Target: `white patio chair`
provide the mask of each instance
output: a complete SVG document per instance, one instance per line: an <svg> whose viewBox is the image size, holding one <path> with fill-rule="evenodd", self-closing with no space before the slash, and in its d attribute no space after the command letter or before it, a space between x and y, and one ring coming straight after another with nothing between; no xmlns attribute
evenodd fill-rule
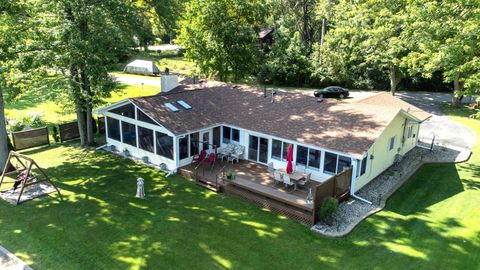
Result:
<svg viewBox="0 0 480 270"><path fill-rule="evenodd" d="M286 188L290 186L296 185L295 184L291 179L289 175L285 174L283 176L283 180L285 187ZM296 190L296 188L291 191L292 192Z"/></svg>
<svg viewBox="0 0 480 270"><path fill-rule="evenodd" d="M274 170L273 172L274 180L274 185L278 184L283 182L283 178L281 173L278 171Z"/></svg>
<svg viewBox="0 0 480 270"><path fill-rule="evenodd" d="M272 176L272 177L274 176L273 173L275 171L274 167L273 162L271 162L267 164L268 168L267 166L267 170Z"/></svg>
<svg viewBox="0 0 480 270"><path fill-rule="evenodd" d="M229 156L228 161L233 163L235 160L238 163L240 159L243 155L244 151L244 147L242 146L238 147L235 147L235 149L233 153Z"/></svg>
<svg viewBox="0 0 480 270"><path fill-rule="evenodd" d="M303 186L304 186L310 181L311 177L311 173L307 173L305 176L305 178L297 182L299 183L296 184Z"/></svg>
<svg viewBox="0 0 480 270"><path fill-rule="evenodd" d="M296 171L303 173L307 172L306 171L306 166L301 164L297 164L296 167Z"/></svg>

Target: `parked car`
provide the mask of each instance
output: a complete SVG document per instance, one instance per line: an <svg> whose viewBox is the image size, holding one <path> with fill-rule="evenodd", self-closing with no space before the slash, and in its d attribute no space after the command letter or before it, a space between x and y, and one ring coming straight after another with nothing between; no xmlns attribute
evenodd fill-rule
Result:
<svg viewBox="0 0 480 270"><path fill-rule="evenodd" d="M314 91L314 95L315 97L328 98L345 98L349 96L349 92L348 89L336 86L330 86L323 89L317 90Z"/></svg>

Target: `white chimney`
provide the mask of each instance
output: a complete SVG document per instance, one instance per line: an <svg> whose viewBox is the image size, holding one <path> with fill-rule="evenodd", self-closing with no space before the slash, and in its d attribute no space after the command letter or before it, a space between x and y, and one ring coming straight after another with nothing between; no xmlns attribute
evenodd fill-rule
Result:
<svg viewBox="0 0 480 270"><path fill-rule="evenodd" d="M170 91L177 87L179 85L178 80L178 75L176 74L161 74L160 82L161 86L161 92L165 93Z"/></svg>

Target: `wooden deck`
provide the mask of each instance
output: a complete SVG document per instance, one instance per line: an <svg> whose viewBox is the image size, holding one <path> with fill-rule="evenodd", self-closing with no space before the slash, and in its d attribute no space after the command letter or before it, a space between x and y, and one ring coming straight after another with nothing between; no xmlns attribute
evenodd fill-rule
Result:
<svg viewBox="0 0 480 270"><path fill-rule="evenodd" d="M298 190L292 192L293 187L286 188L282 185L274 185L274 182L266 167L252 162L242 160L238 163L232 164L224 161L216 164L213 169L200 166L195 170L195 165L190 165L180 168L179 173L195 180L203 185L216 191L223 191L250 201L260 206L271 210L306 224L311 224L313 221L313 204L306 204L306 198L308 193L308 189L316 185L314 181L310 183ZM236 175L235 179L226 179L222 177L224 172L233 171Z"/></svg>

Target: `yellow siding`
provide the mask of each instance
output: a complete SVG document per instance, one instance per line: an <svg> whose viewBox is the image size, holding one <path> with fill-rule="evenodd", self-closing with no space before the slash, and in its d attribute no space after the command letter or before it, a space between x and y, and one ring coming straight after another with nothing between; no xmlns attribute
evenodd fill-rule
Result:
<svg viewBox="0 0 480 270"><path fill-rule="evenodd" d="M379 137L368 151L367 165L365 173L356 179L355 186L355 192L391 166L394 162L396 153L403 155L405 154L415 147L418 135L419 124L406 120L407 118L402 114L398 114L394 119ZM389 151L389 145L390 139L395 135L395 145L393 149ZM407 138L409 126L413 126L412 137ZM407 122L407 126L405 129L405 140L402 144L402 137L404 133L404 126ZM373 159L369 159L371 155L373 155Z"/></svg>

